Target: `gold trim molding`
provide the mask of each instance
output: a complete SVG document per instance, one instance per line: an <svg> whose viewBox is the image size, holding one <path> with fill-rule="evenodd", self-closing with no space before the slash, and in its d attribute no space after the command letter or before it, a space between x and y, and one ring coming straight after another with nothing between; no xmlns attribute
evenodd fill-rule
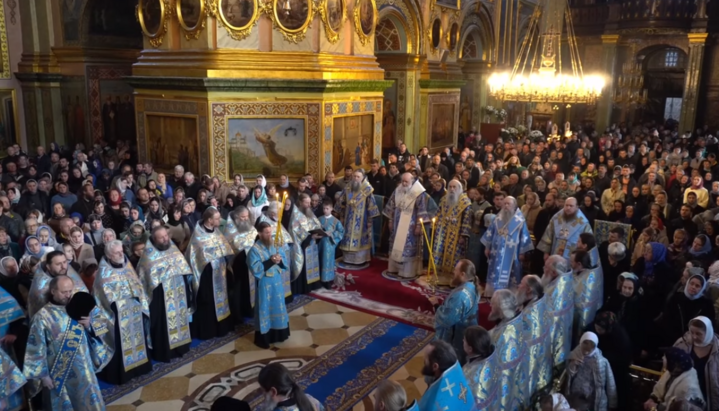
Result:
<svg viewBox="0 0 719 411"><path fill-rule="evenodd" d="M354 6L353 15L355 30L359 38L360 42L363 46L367 45L371 40L372 36L375 34L375 30L378 22L378 12L376 2L375 0L357 0ZM361 2L369 1L371 3L373 15L372 17L373 19L370 32L366 34L362 28L361 9Z"/></svg>
<svg viewBox="0 0 719 411"><path fill-rule="evenodd" d="M172 10L169 4L169 0L139 0L138 4L136 7L136 18L140 25L143 33L148 39L151 45L156 48L160 47L168 30L168 21L172 14ZM151 33L148 29L144 20L144 16L141 10L145 8L151 3L148 2L157 2L160 7L160 20L158 28L155 33Z"/></svg>
<svg viewBox="0 0 719 411"><path fill-rule="evenodd" d="M429 25L426 31L428 42L428 47L432 55L437 55L439 50L441 46L442 38L444 33L444 29L442 25L441 16L439 12L435 10L432 14L429 20ZM437 38L437 44L435 47L434 42L433 29L435 25L435 21L439 23L439 32Z"/></svg>
<svg viewBox="0 0 719 411"><path fill-rule="evenodd" d="M318 8L320 16L325 28L325 35L328 41L333 44L337 43L340 37L340 33L344 25L346 17L346 4L345 0L323 0ZM341 7L339 27L335 31L330 21L329 2L331 1L336 1Z"/></svg>
<svg viewBox="0 0 719 411"><path fill-rule="evenodd" d="M280 10L280 2L289 4L290 0L266 0L261 7L262 11L269 16L272 21L274 26L281 32L286 41L296 44L304 39L313 19L317 4L315 4L315 0L305 0L308 8L307 16L303 24L299 27L295 29L291 29L283 26L279 17Z"/></svg>
<svg viewBox="0 0 719 411"><path fill-rule="evenodd" d="M9 52L7 29L5 18L4 1L0 0L0 58L2 62L0 76L0 78L5 79L13 78L10 67ZM14 101L17 101L14 95L13 96ZM20 124L16 122L17 128Z"/></svg>
<svg viewBox="0 0 719 411"><path fill-rule="evenodd" d="M457 56L459 48L460 37L460 33L461 29L459 22L456 16L451 16L447 25L448 29L445 35L445 40L451 57ZM456 26L455 40L454 47L452 47L452 29Z"/></svg>
<svg viewBox="0 0 719 411"><path fill-rule="evenodd" d="M232 25L224 13L222 7L222 2L227 0L211 0L210 7L210 15L216 17L218 21L227 31L230 37L238 41L243 40L249 36L253 27L256 25L259 18L260 10L260 5L258 0L251 0L253 5L253 12L247 24L240 27Z"/></svg>
<svg viewBox="0 0 719 411"><path fill-rule="evenodd" d="M200 7L200 11L197 23L192 27L187 25L182 14L182 0L175 0L176 9L175 11L178 18L179 24L184 33L186 40L194 39L198 39L201 33L206 28L207 10L206 0L198 0Z"/></svg>
<svg viewBox="0 0 719 411"><path fill-rule="evenodd" d="M705 33L688 33L687 36L690 43L705 43L707 38L708 38L708 33L704 32Z"/></svg>

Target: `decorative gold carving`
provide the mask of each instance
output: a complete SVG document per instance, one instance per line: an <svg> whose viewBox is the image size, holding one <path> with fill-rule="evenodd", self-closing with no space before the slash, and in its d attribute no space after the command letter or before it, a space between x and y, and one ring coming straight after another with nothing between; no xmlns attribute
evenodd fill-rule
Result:
<svg viewBox="0 0 719 411"><path fill-rule="evenodd" d="M383 13L386 7L388 10L395 9L394 12L396 15L398 10L400 15L401 14L403 26L407 34L407 53L412 54L419 49L419 42L417 38L417 33L416 20L413 13L408 8L405 1L385 0L377 0L378 16L378 23L381 19L379 15ZM381 17L384 18L386 14Z"/></svg>
<svg viewBox="0 0 719 411"><path fill-rule="evenodd" d="M360 42L363 46L370 42L371 39L374 34L375 28L377 24L377 8L375 0L358 0L354 7L353 13L355 30L358 35Z"/></svg>
<svg viewBox="0 0 719 411"><path fill-rule="evenodd" d="M681 35L686 33L686 31L680 29L666 28L646 28L639 28L623 29L619 30L620 34L628 36L645 35Z"/></svg>
<svg viewBox="0 0 719 411"><path fill-rule="evenodd" d="M151 45L156 48L161 45L168 30L168 21L171 16L172 12L171 8L169 4L169 0L139 0L136 10L136 17L141 26L142 32L148 39Z"/></svg>
<svg viewBox="0 0 719 411"><path fill-rule="evenodd" d="M243 40L249 36L253 27L257 23L260 12L260 6L257 0L242 0L251 4L252 9L252 13L249 19L240 15L239 11L235 15L233 7L228 8L222 6L229 0L213 0L210 4L210 11L225 28L230 36L236 40Z"/></svg>
<svg viewBox="0 0 719 411"><path fill-rule="evenodd" d="M449 29L447 31L446 35L446 39L447 47L450 52L450 56L456 56L459 47L460 33L460 29L458 21L456 16L451 16L448 25Z"/></svg>
<svg viewBox="0 0 719 411"><path fill-rule="evenodd" d="M690 44L694 44L699 43L703 44L705 43L707 38L708 38L708 33L704 32L705 33L689 33L687 34Z"/></svg>
<svg viewBox="0 0 719 411"><path fill-rule="evenodd" d="M7 29L5 18L4 4L2 0L0 0L0 69L1 67L0 78L5 79L13 78L10 68L9 51ZM15 124L19 126L19 124L16 120ZM15 97L13 93L13 100Z"/></svg>
<svg viewBox="0 0 719 411"><path fill-rule="evenodd" d="M316 6L315 0L298 0L306 3L307 8L306 12L306 16L301 24L289 24L295 23L301 18L305 11L292 10L292 0L273 0L265 1L260 7L262 12L267 14L271 19L275 27L279 29L286 41L297 44L304 39L313 18Z"/></svg>
<svg viewBox="0 0 719 411"><path fill-rule="evenodd" d="M206 0L175 0L176 8L176 14L178 18L179 24L182 29L187 40L194 39L198 39L202 30L206 27L207 11ZM199 7L199 13L195 16L187 16L183 15L183 11L182 9L183 3L194 3L194 7Z"/></svg>
<svg viewBox="0 0 719 411"><path fill-rule="evenodd" d="M339 34L344 24L346 16L346 5L345 0L323 0L318 10L319 10L320 16L325 28L325 34L327 39L330 43L334 44L338 41L340 36ZM335 9L337 8L341 9L338 11ZM332 11L330 8L332 5Z"/></svg>
<svg viewBox="0 0 719 411"><path fill-rule="evenodd" d="M459 11L461 8L461 0L435 0L431 2L430 11L434 11L435 7L438 6L450 10L455 10Z"/></svg>
<svg viewBox="0 0 719 411"><path fill-rule="evenodd" d="M7 3L10 13L10 20L11 24L15 25L17 21L16 16L16 12L17 2L14 0L8 0Z"/></svg>
<svg viewBox="0 0 719 411"><path fill-rule="evenodd" d="M433 13L433 16L430 20L430 24L426 32L428 37L429 45L430 50L432 55L437 55L441 45L443 33L443 29L441 19L438 13Z"/></svg>

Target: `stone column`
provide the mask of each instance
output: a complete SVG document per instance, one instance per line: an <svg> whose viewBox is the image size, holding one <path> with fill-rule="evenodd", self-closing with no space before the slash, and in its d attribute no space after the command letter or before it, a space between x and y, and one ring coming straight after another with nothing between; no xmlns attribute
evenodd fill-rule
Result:
<svg viewBox="0 0 719 411"><path fill-rule="evenodd" d="M483 107L487 106L488 90L487 82L491 72L490 63L483 61L466 61L462 69L465 79L472 79L472 128L480 131L480 126L482 122L482 111ZM464 130L467 132L470 130Z"/></svg>
<svg viewBox="0 0 719 411"><path fill-rule="evenodd" d="M682 107L679 123L679 132L684 132L690 130L694 130L695 126L698 98L699 87L701 82L701 78L705 43L709 33L688 33L689 47L688 62L686 70Z"/></svg>
<svg viewBox="0 0 719 411"><path fill-rule="evenodd" d="M606 74L606 85L601 96L597 102L597 107L596 130L601 133L610 125L613 108L613 99L615 92L614 84L617 81L616 76L617 49L618 50L617 44L619 40L620 35L602 35L603 53L603 57L604 65L603 70Z"/></svg>

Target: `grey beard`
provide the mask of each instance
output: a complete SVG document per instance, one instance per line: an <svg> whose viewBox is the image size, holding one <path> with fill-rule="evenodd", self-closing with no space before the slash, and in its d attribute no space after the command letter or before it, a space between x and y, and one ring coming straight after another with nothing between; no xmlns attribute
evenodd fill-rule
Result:
<svg viewBox="0 0 719 411"><path fill-rule="evenodd" d="M545 274L543 274L541 278L541 282L543 286L543 287L547 287L553 280L554 279L552 276Z"/></svg>
<svg viewBox="0 0 719 411"><path fill-rule="evenodd" d="M353 192L358 192L360 188L360 183L358 182L353 181L350 183L350 187Z"/></svg>
<svg viewBox="0 0 719 411"><path fill-rule="evenodd" d="M306 209L301 210L306 217L311 218L315 216L313 211L311 207L304 208Z"/></svg>
<svg viewBox="0 0 719 411"><path fill-rule="evenodd" d="M490 313L488 317L488 320L491 321L496 321L504 319L502 317L501 311L500 313L495 313L494 308Z"/></svg>
<svg viewBox="0 0 719 411"><path fill-rule="evenodd" d="M502 209L499 213L499 217L504 223L508 223L510 219L511 219L513 214L509 211L503 208Z"/></svg>
<svg viewBox="0 0 719 411"><path fill-rule="evenodd" d="M448 203L450 207L450 208L454 208L457 205L460 194L458 193L449 192L446 194Z"/></svg>
<svg viewBox="0 0 719 411"><path fill-rule="evenodd" d="M244 220L246 221L242 221L236 222L236 225L240 233L244 233L249 232L252 228L253 226L249 220Z"/></svg>

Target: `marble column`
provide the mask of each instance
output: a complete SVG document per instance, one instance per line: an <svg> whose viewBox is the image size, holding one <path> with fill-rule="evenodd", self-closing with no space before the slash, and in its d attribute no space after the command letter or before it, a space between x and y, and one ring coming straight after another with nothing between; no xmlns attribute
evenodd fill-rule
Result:
<svg viewBox="0 0 719 411"><path fill-rule="evenodd" d="M685 73L685 80L682 107L679 123L679 132L682 133L690 130L694 131L696 118L699 88L701 81L702 68L704 56L704 49L708 33L688 33L689 45L689 49L688 60Z"/></svg>

